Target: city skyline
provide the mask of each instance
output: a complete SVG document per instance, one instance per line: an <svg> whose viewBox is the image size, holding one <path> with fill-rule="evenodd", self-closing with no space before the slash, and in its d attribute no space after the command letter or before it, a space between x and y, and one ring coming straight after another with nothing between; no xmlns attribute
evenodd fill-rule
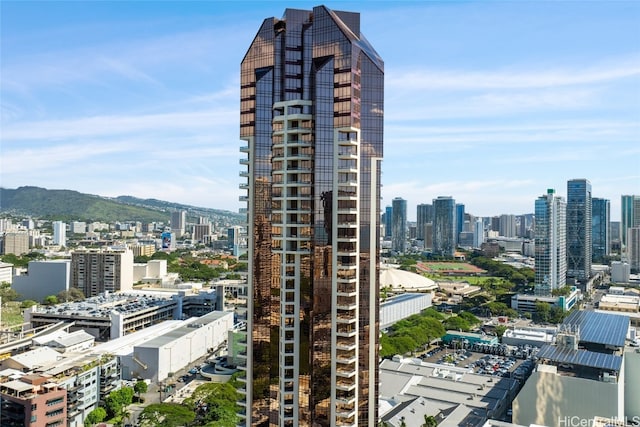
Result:
<svg viewBox="0 0 640 427"><path fill-rule="evenodd" d="M640 16L640 5L633 2L436 3L432 2L325 2L330 9L359 11L368 38L386 62L385 157L383 164L382 210L397 196L407 200L408 221L416 220L416 206L441 196L451 196L475 216L533 213L535 199L552 187L562 196L568 180L584 178L592 183L593 196L611 200L611 220L620 221L620 199L622 194L640 194L640 172L638 83L640 79L640 52L635 26ZM285 8L309 9L315 2L143 2L43 3L2 1L2 59L1 63L2 147L0 185L9 189L24 185L69 189L106 196L129 195L237 211L241 207L238 174L239 64L259 22L266 16L280 17Z"/></svg>

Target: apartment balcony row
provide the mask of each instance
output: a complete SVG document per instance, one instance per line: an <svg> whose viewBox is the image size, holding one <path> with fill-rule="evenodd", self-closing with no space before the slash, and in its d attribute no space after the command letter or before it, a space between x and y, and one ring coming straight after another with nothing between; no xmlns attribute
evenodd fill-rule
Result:
<svg viewBox="0 0 640 427"><path fill-rule="evenodd" d="M339 377L345 378L352 379L357 375L357 370L353 367L349 367L349 365L338 365L337 369L336 370L336 375ZM350 403L347 400L346 403Z"/></svg>
<svg viewBox="0 0 640 427"><path fill-rule="evenodd" d="M355 380L352 380L341 378L336 382L336 389L338 390L345 391L349 391L356 390L356 384Z"/></svg>

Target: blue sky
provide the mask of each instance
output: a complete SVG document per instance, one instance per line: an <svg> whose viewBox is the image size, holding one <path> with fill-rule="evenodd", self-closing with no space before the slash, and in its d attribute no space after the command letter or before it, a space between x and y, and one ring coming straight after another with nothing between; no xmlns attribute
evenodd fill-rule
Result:
<svg viewBox="0 0 640 427"><path fill-rule="evenodd" d="M585 177L591 181L594 196L611 199L612 219L620 219L620 194L640 194L640 1L549 1L404 2L400 1L325 2L329 8L361 12L361 29L385 61L385 157L383 163L383 205L390 205L394 196L407 199L410 220L415 219L415 206L445 194L466 205L466 210L478 216L532 212L535 198L552 188L566 196L566 180ZM281 17L286 7L311 9L317 2L126 1L46 2L1 1L0 98L1 110L0 185L7 188L30 185L110 196L129 195L231 210L239 209L239 63L265 17Z"/></svg>

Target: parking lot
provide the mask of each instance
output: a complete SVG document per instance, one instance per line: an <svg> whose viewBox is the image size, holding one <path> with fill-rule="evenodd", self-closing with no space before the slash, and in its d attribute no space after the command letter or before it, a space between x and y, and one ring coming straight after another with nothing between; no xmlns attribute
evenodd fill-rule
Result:
<svg viewBox="0 0 640 427"><path fill-rule="evenodd" d="M504 346L495 346L485 347L483 352L478 351L474 351L473 346L469 349L453 349L442 346L435 348L420 357L426 362L435 363L467 369L471 372L482 375L508 377L520 380L521 383L529 376L534 366L534 360L536 349L532 348L511 348Z"/></svg>

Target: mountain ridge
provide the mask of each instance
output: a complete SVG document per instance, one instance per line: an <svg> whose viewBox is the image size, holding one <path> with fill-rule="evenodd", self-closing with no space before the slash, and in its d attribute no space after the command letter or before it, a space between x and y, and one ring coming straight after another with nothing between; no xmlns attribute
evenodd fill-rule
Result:
<svg viewBox="0 0 640 427"><path fill-rule="evenodd" d="M168 222L172 211L179 210L186 210L189 217L227 218L230 223L241 223L245 217L238 213L226 210L205 208L154 199L143 199L132 196L125 195L114 197L108 197L78 192L74 190L60 189L50 189L34 186L22 186L15 189L0 187L0 213L38 217L44 219L69 221L73 220L88 221L101 221L108 222L132 220L146 222Z"/></svg>

